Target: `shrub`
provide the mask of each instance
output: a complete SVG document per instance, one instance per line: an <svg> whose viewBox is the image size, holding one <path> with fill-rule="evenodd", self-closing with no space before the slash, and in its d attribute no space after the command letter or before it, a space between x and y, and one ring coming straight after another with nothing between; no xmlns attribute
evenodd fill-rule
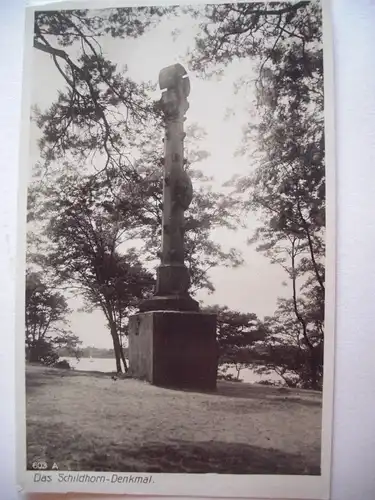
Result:
<svg viewBox="0 0 375 500"><path fill-rule="evenodd" d="M61 361L57 361L53 366L56 368L67 369L71 369L71 367L68 361L66 360L59 360Z"/></svg>
<svg viewBox="0 0 375 500"><path fill-rule="evenodd" d="M43 364L48 366L52 366L56 363L58 359L58 355L51 344L47 341L43 339L38 340L30 343L26 350L26 356L27 360L31 363L38 363Z"/></svg>
<svg viewBox="0 0 375 500"><path fill-rule="evenodd" d="M243 382L243 380L241 379L239 379L233 375L232 374L222 373L219 372L217 376L218 381L219 380L223 380L233 382Z"/></svg>

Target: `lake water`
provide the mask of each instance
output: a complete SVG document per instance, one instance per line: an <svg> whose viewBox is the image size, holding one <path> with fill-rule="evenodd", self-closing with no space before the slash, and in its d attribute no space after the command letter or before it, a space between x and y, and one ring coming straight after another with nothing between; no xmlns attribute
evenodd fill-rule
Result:
<svg viewBox="0 0 375 500"><path fill-rule="evenodd" d="M111 372L115 372L116 370L115 360L111 358L81 358L79 361L74 358L60 358L67 360L72 368L76 370L84 371ZM267 379L276 381L281 379L275 374L260 376L249 369L245 368L240 373L240 379L248 383L256 383L262 380L266 380ZM233 368L229 368L227 373L237 377L237 371Z"/></svg>

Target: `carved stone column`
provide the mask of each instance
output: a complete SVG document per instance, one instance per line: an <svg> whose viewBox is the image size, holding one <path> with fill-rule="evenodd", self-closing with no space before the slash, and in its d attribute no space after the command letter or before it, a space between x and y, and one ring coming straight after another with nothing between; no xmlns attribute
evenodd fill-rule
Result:
<svg viewBox="0 0 375 500"><path fill-rule="evenodd" d="M192 200L193 192L191 180L184 168L184 141L185 135L184 128L185 114L189 107L187 99L190 92L190 82L185 69L179 64L162 69L159 76L159 84L162 91L162 97L160 103L164 116L165 121L163 198L161 263L157 271L157 283L154 297L142 303L140 307L140 311L153 310L198 311L200 306L188 293L190 282L189 271L184 262L184 232L185 224L184 213L188 208Z"/></svg>
<svg viewBox="0 0 375 500"><path fill-rule="evenodd" d="M146 380L155 385L211 391L216 389L218 361L218 350L216 338L216 315L199 312L199 304L189 294L189 271L184 262L184 213L188 208L192 200L193 193L191 181L184 168L184 126L185 114L189 106L187 100L190 90L190 84L185 70L180 64L164 68L160 73L159 82L162 93L161 104L165 120L165 152L163 198L161 264L157 271L157 282L154 296L141 304L139 313L132 316L129 320L129 365L132 376Z"/></svg>

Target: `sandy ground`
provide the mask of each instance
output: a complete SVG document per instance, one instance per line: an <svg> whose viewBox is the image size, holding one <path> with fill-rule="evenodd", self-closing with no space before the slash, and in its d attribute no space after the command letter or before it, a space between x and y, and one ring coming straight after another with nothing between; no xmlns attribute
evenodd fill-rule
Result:
<svg viewBox="0 0 375 500"><path fill-rule="evenodd" d="M28 467L37 458L57 463L60 470L93 470L112 471L221 473L292 474L319 474L320 458L321 410L321 394L310 391L281 389L240 383L220 382L216 394L209 394L163 389L132 379L114 381L106 374L51 369L28 365L26 374L27 396L27 431Z"/></svg>

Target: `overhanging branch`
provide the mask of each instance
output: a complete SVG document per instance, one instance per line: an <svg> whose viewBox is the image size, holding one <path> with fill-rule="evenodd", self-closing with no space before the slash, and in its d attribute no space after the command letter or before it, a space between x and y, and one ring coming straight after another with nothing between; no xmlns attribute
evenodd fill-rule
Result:
<svg viewBox="0 0 375 500"><path fill-rule="evenodd" d="M290 4L289 6L279 9L270 10L266 9L251 10L246 12L246 15L249 15L254 14L267 16L268 15L281 15L295 11L299 10L300 8L307 7L310 3L310 1L299 1L294 4Z"/></svg>
<svg viewBox="0 0 375 500"><path fill-rule="evenodd" d="M68 59L68 55L65 51L58 49L55 48L50 45L46 45L42 43L41 44L38 40L34 39L34 43L33 44L34 48L47 53L53 56L56 56L62 58L66 60Z"/></svg>

